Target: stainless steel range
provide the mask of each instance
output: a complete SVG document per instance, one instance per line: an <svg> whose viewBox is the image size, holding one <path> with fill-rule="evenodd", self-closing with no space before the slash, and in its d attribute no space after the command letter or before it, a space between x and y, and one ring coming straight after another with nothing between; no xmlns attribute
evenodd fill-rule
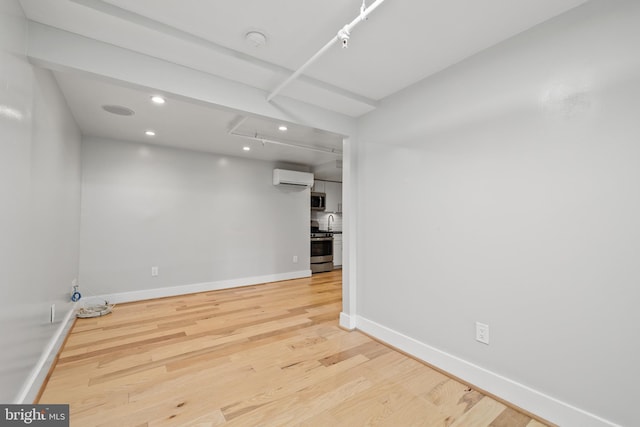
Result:
<svg viewBox="0 0 640 427"><path fill-rule="evenodd" d="M333 270L333 233L319 230L317 221L311 221L311 244L310 263L312 273L324 272Z"/></svg>

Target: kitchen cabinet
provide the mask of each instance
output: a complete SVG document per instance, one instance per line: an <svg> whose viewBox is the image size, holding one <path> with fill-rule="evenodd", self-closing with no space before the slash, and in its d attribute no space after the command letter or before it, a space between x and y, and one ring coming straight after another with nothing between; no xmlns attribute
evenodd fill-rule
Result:
<svg viewBox="0 0 640 427"><path fill-rule="evenodd" d="M337 182L325 181L325 192L327 196L326 201L326 212L342 212L342 184Z"/></svg>
<svg viewBox="0 0 640 427"><path fill-rule="evenodd" d="M311 191L314 192L326 194L325 212L334 213L342 213L342 183L338 182L329 181L315 180Z"/></svg>
<svg viewBox="0 0 640 427"><path fill-rule="evenodd" d="M342 267L343 249L342 233L337 233L333 235L333 261L334 267Z"/></svg>
<svg viewBox="0 0 640 427"><path fill-rule="evenodd" d="M324 186L326 197L326 212L334 212L338 213L342 212L342 184L338 182L324 181Z"/></svg>

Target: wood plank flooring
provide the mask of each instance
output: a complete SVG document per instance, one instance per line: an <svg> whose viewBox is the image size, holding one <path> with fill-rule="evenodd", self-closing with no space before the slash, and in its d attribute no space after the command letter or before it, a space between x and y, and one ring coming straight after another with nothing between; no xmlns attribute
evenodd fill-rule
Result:
<svg viewBox="0 0 640 427"><path fill-rule="evenodd" d="M341 271L334 271L303 279L119 305L111 315L95 319L77 319L40 399L40 403L70 403L71 426L291 426L443 426L540 427L544 425L358 332L348 332L337 327L341 306Z"/></svg>

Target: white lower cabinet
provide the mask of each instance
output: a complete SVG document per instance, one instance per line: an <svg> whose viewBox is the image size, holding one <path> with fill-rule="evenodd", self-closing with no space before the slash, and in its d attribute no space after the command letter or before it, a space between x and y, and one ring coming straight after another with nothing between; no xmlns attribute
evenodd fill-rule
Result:
<svg viewBox="0 0 640 427"><path fill-rule="evenodd" d="M343 245L342 238L342 234L334 234L333 239L333 259L334 267L338 267L342 266L342 256L343 258L342 251Z"/></svg>

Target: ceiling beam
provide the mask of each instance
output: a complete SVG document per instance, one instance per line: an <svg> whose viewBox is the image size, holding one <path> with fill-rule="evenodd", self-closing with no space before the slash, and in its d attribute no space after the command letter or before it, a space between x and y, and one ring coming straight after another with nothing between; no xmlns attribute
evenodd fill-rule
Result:
<svg viewBox="0 0 640 427"><path fill-rule="evenodd" d="M160 90L168 94L190 101L218 107L239 113L246 113L289 122L345 135L355 135L356 123L354 118L287 97L283 97L275 102L266 102L267 91L160 59L34 22L29 22L29 43L27 57L35 64L52 70L78 72L138 87Z"/></svg>
<svg viewBox="0 0 640 427"><path fill-rule="evenodd" d="M69 0L72 2L148 29L166 34L184 41L205 47L211 51L241 60L283 76L290 76L294 71L276 64L256 58L244 53L218 44L214 42L144 16L119 7L101 0ZM378 107L378 101L308 76L302 75L299 79L303 82L350 99L374 108Z"/></svg>

